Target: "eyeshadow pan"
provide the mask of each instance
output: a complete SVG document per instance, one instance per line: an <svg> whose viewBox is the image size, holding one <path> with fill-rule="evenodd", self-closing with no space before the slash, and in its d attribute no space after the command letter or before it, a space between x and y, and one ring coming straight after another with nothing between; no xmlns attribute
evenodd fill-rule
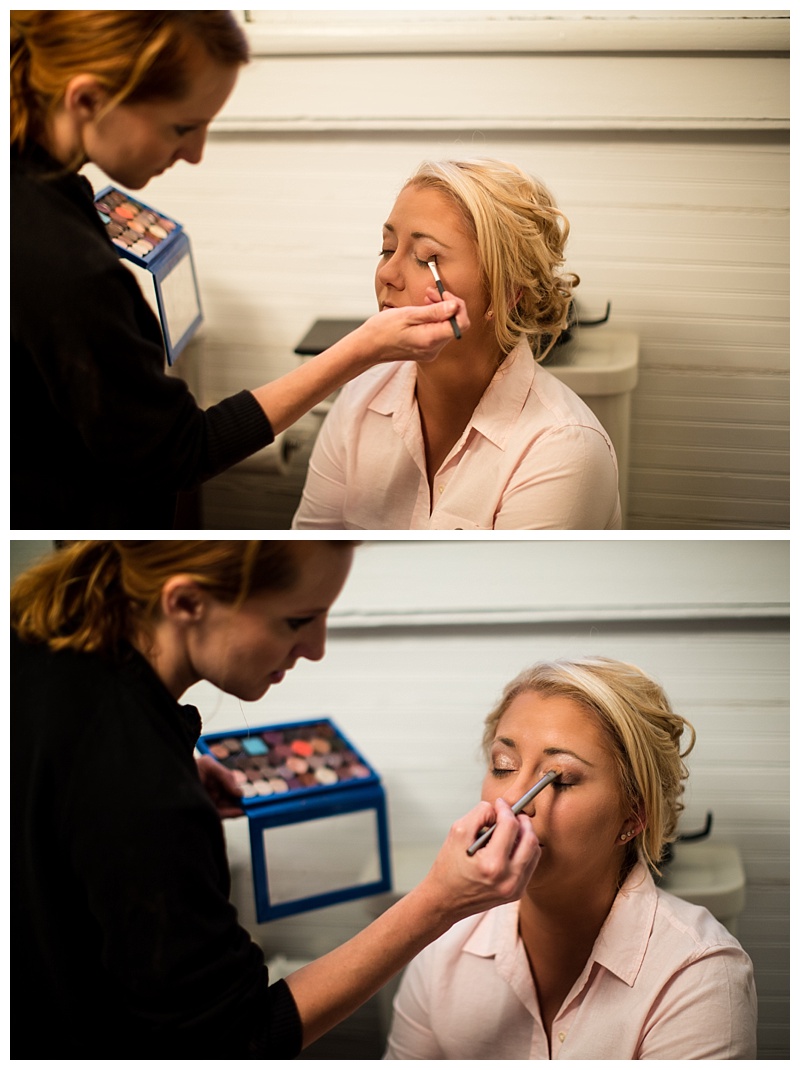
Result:
<svg viewBox="0 0 800 1070"><path fill-rule="evenodd" d="M250 737L242 739L242 746L247 754L252 755L266 754L268 749L266 745L262 739L258 737Z"/></svg>
<svg viewBox="0 0 800 1070"><path fill-rule="evenodd" d="M337 783L338 779L337 773L334 770L327 767L322 767L315 770L314 777L317 782L323 785L331 785Z"/></svg>

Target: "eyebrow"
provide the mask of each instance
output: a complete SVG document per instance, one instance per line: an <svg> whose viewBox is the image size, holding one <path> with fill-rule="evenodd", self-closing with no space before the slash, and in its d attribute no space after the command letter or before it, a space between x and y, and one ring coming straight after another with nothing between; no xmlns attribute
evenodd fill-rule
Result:
<svg viewBox="0 0 800 1070"><path fill-rule="evenodd" d="M568 756L576 759L586 765L593 768L593 764L579 755L575 752L563 747L550 747L544 749L543 754L549 757L558 756ZM494 743L501 743L515 750L519 749L514 740L506 737L496 737Z"/></svg>
<svg viewBox="0 0 800 1070"><path fill-rule="evenodd" d="M451 247L435 236L424 232L415 231L410 234L411 238L415 240L427 239L431 240L445 248L449 248ZM396 235L396 230L390 223L384 223L384 229Z"/></svg>

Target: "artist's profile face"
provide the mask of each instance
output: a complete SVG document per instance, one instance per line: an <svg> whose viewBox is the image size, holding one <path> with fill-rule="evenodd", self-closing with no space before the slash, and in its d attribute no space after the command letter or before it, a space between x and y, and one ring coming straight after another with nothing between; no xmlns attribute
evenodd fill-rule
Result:
<svg viewBox="0 0 800 1070"><path fill-rule="evenodd" d="M551 768L560 772L559 779L540 793L525 809L542 847L542 855L529 886L529 895L545 891L563 895L580 894L581 888L600 881L615 886L623 861L626 841L621 840L621 833L638 825L634 816L627 812L619 785L617 770L607 742L594 714L577 702L562 696L547 696L525 691L512 701L497 725L481 796L490 803L501 797L512 806Z"/></svg>
<svg viewBox="0 0 800 1070"><path fill-rule="evenodd" d="M353 549L335 548L324 542L306 544L300 559L300 574L296 584L284 591L269 591L253 593L238 607L208 597L199 625L187 631L186 651L195 680L205 680L245 701L253 701L263 696L270 687L280 683L300 659L319 661L325 654L328 612L343 588L352 562Z"/></svg>
<svg viewBox="0 0 800 1070"><path fill-rule="evenodd" d="M196 165L202 158L209 124L225 103L236 82L239 67L218 64L198 45L192 54L188 72L189 88L180 100L154 100L118 105L105 112L100 108L96 119L87 123L82 130L83 146L86 157L99 167L115 182L129 189L139 189L182 159Z"/></svg>
<svg viewBox="0 0 800 1070"><path fill-rule="evenodd" d="M488 292L482 281L477 244L468 229L461 212L450 198L441 191L408 184L400 193L383 228L382 243L375 279L376 295L380 309L426 304L426 291L436 284L428 262L435 255L438 271L445 289L465 301L473 332L475 325L484 324L489 302Z"/></svg>

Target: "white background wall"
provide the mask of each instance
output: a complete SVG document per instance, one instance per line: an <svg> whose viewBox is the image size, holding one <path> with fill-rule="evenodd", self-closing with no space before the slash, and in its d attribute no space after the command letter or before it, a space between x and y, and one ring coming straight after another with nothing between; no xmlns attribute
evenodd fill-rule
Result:
<svg viewBox="0 0 800 1070"><path fill-rule="evenodd" d="M292 368L294 347L316 317L364 317L374 310L372 281L381 227L401 184L423 158L482 154L510 158L548 182L573 225L567 265L582 277L578 305L588 319L612 302L612 325L640 333L642 370L633 403L630 528L779 528L788 526L788 12L370 12L251 12L254 58L213 130L202 168L179 166L151 183L144 198L187 224L197 260L206 315L202 339L182 358L181 368L207 403ZM288 502L250 464L211 483L205 496L207 527L278 527L287 525L302 475L283 481Z"/></svg>

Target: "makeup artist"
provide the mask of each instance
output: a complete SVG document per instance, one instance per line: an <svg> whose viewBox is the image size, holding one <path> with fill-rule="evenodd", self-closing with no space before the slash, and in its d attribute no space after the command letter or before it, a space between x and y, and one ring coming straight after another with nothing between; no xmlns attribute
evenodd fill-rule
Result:
<svg viewBox="0 0 800 1070"><path fill-rule="evenodd" d="M525 1060L735 1060L756 1058L756 998L752 962L734 937L705 909L666 893L654 883L666 845L675 839L686 770L683 760L695 744L694 728L674 711L661 686L636 667L607 657L540 663L511 681L486 721L483 741L487 767L481 798L495 805L503 799L513 805L550 769L559 775L524 810L541 845L542 857L521 900L467 919L426 949L408 968L398 993L387 1055L390 1059Z"/></svg>
<svg viewBox="0 0 800 1070"><path fill-rule="evenodd" d="M541 853L528 821L513 815L509 806L482 803L457 822L424 881L348 943L271 986L261 951L236 921L220 818L210 792L235 807L239 793L230 771L207 758L195 763L192 751L202 726L197 708L178 702L186 689L203 679L246 701L258 700L303 658L315 661L324 656L327 615L350 570L353 542L173 541L79 542L51 555L17 579L11 591L11 695L14 742L12 781L12 1051L14 1059L290 1058L358 1007L421 949L460 919L521 894ZM470 859L466 849L478 830L496 816L499 826L488 847Z"/></svg>
<svg viewBox="0 0 800 1070"><path fill-rule="evenodd" d="M76 10L11 11L11 379L11 528L172 528L178 496L272 442L274 437L331 392L372 365L388 360L431 360L452 336L449 315L468 325L462 301L440 302L431 278L432 301L373 318L329 350L274 382L236 394L203 411L180 379L166 375L161 328L131 273L121 264L95 210L88 182L77 173L88 160L95 164L114 182L135 191L180 160L195 164L201 160L209 124L226 101L248 56L246 41L230 11L80 11Z"/></svg>

